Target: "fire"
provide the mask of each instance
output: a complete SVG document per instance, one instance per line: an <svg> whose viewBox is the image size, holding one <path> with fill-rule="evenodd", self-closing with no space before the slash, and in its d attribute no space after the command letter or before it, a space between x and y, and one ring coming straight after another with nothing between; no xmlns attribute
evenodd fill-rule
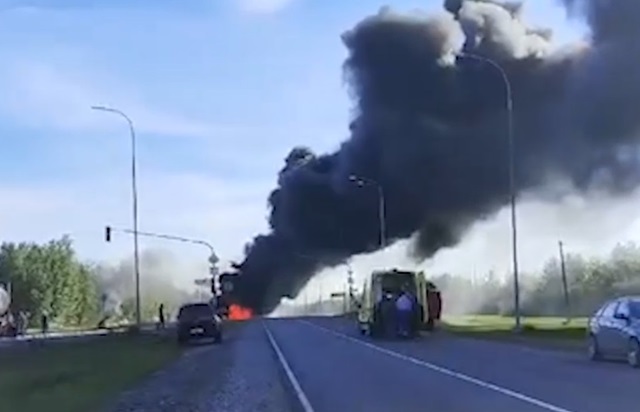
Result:
<svg viewBox="0 0 640 412"><path fill-rule="evenodd" d="M229 307L229 313L228 318L231 320L247 320L253 318L253 313L251 309L243 307L243 306L235 304L231 304Z"/></svg>

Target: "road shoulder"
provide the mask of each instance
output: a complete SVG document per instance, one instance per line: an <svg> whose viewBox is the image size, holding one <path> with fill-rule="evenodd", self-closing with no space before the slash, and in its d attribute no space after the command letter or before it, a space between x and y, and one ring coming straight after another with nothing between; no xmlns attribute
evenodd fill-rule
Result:
<svg viewBox="0 0 640 412"><path fill-rule="evenodd" d="M166 369L160 371L141 385L123 394L105 412L209 412L217 410L228 412L288 412L290 408L289 397L283 383L275 360L259 320L243 322L232 322L225 327L226 333L222 344L204 344L188 348L180 359Z"/></svg>
<svg viewBox="0 0 640 412"><path fill-rule="evenodd" d="M524 318L521 329L518 333L513 330L514 318L494 316L468 316L445 320L442 324L439 333L446 335L471 339L478 339L486 341L494 341L541 349L567 351L575 352L584 350L586 333L585 320L581 319L569 322L559 318Z"/></svg>

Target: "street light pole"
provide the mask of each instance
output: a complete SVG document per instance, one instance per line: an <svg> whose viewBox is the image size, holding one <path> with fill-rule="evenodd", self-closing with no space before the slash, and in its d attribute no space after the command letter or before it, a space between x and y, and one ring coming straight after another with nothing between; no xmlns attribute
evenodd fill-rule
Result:
<svg viewBox="0 0 640 412"><path fill-rule="evenodd" d="M512 88L511 83L507 74L500 64L489 58L471 53L461 52L457 56L473 59L488 64L499 72L505 86L507 117L508 160L509 170L509 186L510 196L511 218L512 256L514 283L515 326L516 331L521 331L521 325L520 289L519 282L517 220L516 207L515 156L514 126Z"/></svg>
<svg viewBox="0 0 640 412"><path fill-rule="evenodd" d="M386 246L386 208L384 192L382 187L379 183L372 179L359 177L360 176L350 175L349 180L356 183L357 185L362 186L366 184L374 185L377 189L378 193L378 202L379 226L380 246L383 250Z"/></svg>
<svg viewBox="0 0 640 412"><path fill-rule="evenodd" d="M102 111L117 114L126 120L129 127L131 139L131 163L132 197L133 228L134 234L133 238L134 248L135 291L136 299L136 324L139 329L141 325L140 294L140 276L139 253L138 230L138 206L137 183L137 177L136 166L137 162L136 149L136 136L134 126L132 120L124 113L120 110L102 106L92 106L92 110Z"/></svg>

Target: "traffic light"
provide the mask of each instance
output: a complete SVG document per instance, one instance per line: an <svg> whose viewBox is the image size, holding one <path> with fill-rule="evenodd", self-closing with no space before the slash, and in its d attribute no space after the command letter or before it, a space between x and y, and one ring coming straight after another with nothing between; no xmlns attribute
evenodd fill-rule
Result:
<svg viewBox="0 0 640 412"><path fill-rule="evenodd" d="M111 228L110 226L106 226L105 229L105 238L106 242L110 242L111 240Z"/></svg>

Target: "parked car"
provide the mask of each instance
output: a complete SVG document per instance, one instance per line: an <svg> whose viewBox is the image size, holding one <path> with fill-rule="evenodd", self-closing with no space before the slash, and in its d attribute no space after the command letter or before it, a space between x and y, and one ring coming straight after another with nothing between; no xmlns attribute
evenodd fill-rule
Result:
<svg viewBox="0 0 640 412"><path fill-rule="evenodd" d="M212 338L215 344L222 342L222 323L213 306L207 303L190 303L182 306L179 310L177 318L177 339L180 344L186 344L194 338Z"/></svg>
<svg viewBox="0 0 640 412"><path fill-rule="evenodd" d="M640 368L640 296L636 297L630 296L611 300L602 305L589 320L587 329L588 337L588 356L593 360L608 358L613 359L625 359L628 364L635 368Z"/></svg>

